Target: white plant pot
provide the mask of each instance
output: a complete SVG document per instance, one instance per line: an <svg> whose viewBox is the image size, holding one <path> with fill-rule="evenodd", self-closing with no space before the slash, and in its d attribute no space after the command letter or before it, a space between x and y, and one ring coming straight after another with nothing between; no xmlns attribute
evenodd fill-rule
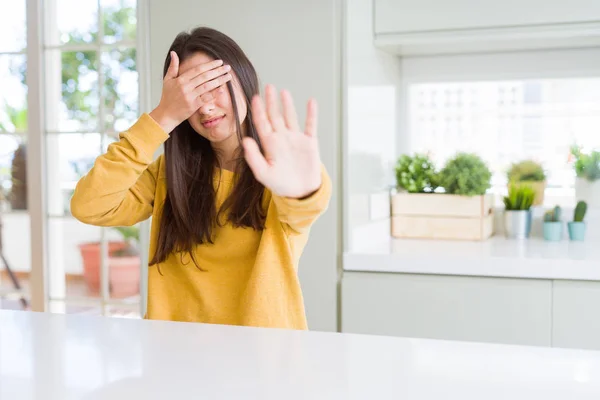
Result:
<svg viewBox="0 0 600 400"><path fill-rule="evenodd" d="M589 208L600 208L600 180L592 181L582 178L576 178L575 186L575 190L576 200L579 201L581 200L586 202Z"/></svg>

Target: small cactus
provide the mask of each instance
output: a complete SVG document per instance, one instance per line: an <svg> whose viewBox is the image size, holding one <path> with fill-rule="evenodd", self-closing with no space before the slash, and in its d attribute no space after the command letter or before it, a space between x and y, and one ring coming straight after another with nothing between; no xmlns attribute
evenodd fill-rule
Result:
<svg viewBox="0 0 600 400"><path fill-rule="evenodd" d="M584 201L578 201L578 202L575 208L574 215L574 222L583 222L587 209L587 203Z"/></svg>
<svg viewBox="0 0 600 400"><path fill-rule="evenodd" d="M560 206L556 205L554 209L554 214L555 222L557 222L561 221L562 214L562 210Z"/></svg>
<svg viewBox="0 0 600 400"><path fill-rule="evenodd" d="M544 213L544 221L547 222L561 222L562 210L560 206L556 206L551 210L549 210Z"/></svg>

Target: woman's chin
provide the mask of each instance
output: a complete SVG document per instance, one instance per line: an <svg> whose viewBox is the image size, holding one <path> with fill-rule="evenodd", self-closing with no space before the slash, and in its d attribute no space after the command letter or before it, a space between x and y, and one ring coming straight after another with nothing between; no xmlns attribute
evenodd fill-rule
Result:
<svg viewBox="0 0 600 400"><path fill-rule="evenodd" d="M228 132L223 132L220 130L203 130L200 134L212 143L220 143L226 141L236 134Z"/></svg>

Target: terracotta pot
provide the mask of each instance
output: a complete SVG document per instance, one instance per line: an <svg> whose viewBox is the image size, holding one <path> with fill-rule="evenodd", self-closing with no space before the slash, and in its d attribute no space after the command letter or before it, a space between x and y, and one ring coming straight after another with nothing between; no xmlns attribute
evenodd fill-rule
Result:
<svg viewBox="0 0 600 400"><path fill-rule="evenodd" d="M111 297L125 297L134 295L139 293L140 267L141 260L139 256L111 257L110 255L117 251L122 250L127 247L127 242L114 242L108 243L109 255L108 263L109 271L109 286ZM100 243L96 242L78 245L83 259L84 277L89 293L93 295L98 295L100 287L100 259L101 254Z"/></svg>
<svg viewBox="0 0 600 400"><path fill-rule="evenodd" d="M139 256L128 256L124 257L113 257L109 258L109 280L111 297L120 298L133 296L139 294L140 270L140 266L141 260Z"/></svg>

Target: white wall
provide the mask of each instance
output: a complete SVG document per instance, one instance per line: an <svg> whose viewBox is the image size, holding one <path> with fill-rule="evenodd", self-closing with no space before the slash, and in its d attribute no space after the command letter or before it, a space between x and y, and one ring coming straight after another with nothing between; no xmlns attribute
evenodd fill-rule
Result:
<svg viewBox="0 0 600 400"><path fill-rule="evenodd" d="M341 77L340 71L341 35L341 1L329 0L281 1L275 0L241 1L231 0L210 1L204 0L150 0L150 48L151 96L153 105L159 102L162 85L162 70L167 50L177 33L199 25L204 25L221 30L237 41L255 65L262 83L273 83L279 88L288 88L292 93L302 118L304 114L306 101L313 95L319 102L319 139L322 159L334 183L334 192L330 208L314 226L309 243L301 260L299 273L304 293L310 330L337 331L337 285L339 245L338 189L340 180L338 170L340 146L340 107Z"/></svg>
<svg viewBox="0 0 600 400"><path fill-rule="evenodd" d="M399 59L375 48L373 44L373 2L368 0L346 0L346 51L345 64L347 81L346 85L345 152L347 156L344 169L345 193L344 215L345 229L344 249L348 250L368 246L367 241L376 241L389 236L389 196L387 188L394 183L394 168L399 126L397 116L400 74L401 70Z"/></svg>

